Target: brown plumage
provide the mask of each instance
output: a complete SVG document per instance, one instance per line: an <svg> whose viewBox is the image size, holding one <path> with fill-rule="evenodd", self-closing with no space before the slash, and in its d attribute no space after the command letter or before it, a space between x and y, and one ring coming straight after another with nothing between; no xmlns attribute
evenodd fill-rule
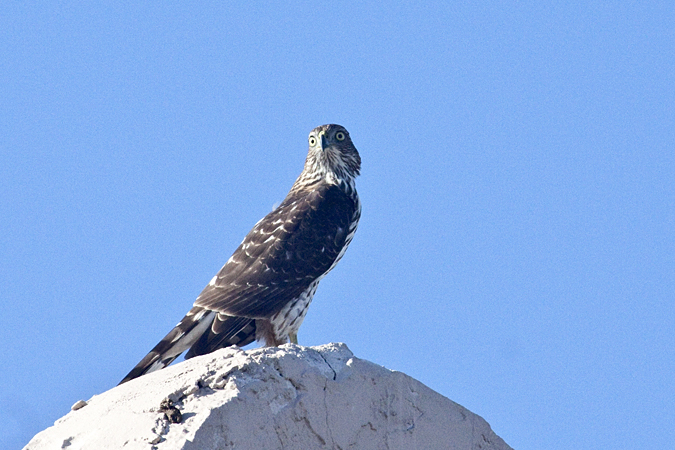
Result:
<svg viewBox="0 0 675 450"><path fill-rule="evenodd" d="M257 340L268 346L276 346L290 341L297 342L297 332L320 281L337 263L344 254L356 231L361 211L355 180L360 170L360 157L347 132L342 126L330 124L315 128L309 135L309 149L304 169L281 204L256 224L220 271L203 290L188 313L143 359L119 384L167 366L187 349L186 358L211 352L217 349L233 345L243 346Z"/></svg>

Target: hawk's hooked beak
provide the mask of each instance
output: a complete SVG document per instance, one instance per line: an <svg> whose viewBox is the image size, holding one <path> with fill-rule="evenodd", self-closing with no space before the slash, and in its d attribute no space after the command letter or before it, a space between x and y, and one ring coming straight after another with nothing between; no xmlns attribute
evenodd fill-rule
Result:
<svg viewBox="0 0 675 450"><path fill-rule="evenodd" d="M323 130L319 135L321 142L321 146L322 150L325 150L328 146L329 145L325 135L325 133Z"/></svg>

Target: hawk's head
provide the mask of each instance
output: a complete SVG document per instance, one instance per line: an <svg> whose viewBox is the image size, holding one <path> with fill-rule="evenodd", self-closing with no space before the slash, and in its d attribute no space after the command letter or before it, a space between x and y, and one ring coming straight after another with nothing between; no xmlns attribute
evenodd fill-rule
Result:
<svg viewBox="0 0 675 450"><path fill-rule="evenodd" d="M354 146L346 129L340 125L329 124L317 127L310 132L308 141L309 145L309 150L303 173L307 179L325 178L328 182L337 184L341 181L353 186L355 177L359 175L361 161L358 151Z"/></svg>

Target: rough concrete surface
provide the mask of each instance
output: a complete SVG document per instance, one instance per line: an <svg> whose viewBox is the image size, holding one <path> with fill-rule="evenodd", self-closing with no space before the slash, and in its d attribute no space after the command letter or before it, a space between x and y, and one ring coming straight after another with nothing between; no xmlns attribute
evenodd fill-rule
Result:
<svg viewBox="0 0 675 450"><path fill-rule="evenodd" d="M345 344L331 344L315 347L305 347L290 344L277 348L262 348L246 351L236 348L223 349L138 378L94 397L86 402L77 402L73 410L49 428L37 434L24 449L28 450L53 449L125 449L161 450L188 449L428 449L511 449L491 429L486 421L406 375L354 357Z"/></svg>

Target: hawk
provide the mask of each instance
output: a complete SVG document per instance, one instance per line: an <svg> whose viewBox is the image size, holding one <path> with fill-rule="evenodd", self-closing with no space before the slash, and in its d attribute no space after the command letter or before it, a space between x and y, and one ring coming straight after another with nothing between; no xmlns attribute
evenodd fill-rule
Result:
<svg viewBox="0 0 675 450"><path fill-rule="evenodd" d="M297 333L320 281L332 270L344 254L356 231L361 212L361 207L354 180L360 173L360 157L346 129L340 125L330 124L317 127L309 135L309 149L303 170L283 202L255 225L219 272L211 280L198 297L189 312L129 373L119 384L165 367L187 350L186 358L209 353L220 348L236 345L241 347L256 340L267 346L277 346L290 341L297 344Z"/></svg>

